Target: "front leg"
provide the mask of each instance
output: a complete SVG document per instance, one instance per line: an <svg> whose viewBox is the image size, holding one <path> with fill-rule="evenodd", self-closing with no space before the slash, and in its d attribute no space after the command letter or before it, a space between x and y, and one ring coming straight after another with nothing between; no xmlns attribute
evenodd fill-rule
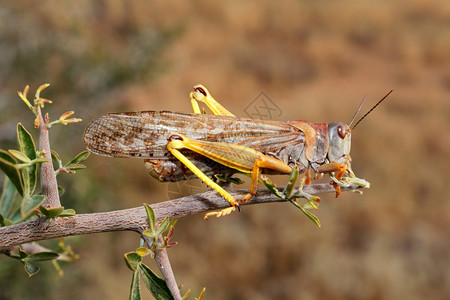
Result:
<svg viewBox="0 0 450 300"><path fill-rule="evenodd" d="M343 177L339 179L334 176L330 176L333 182L341 187L348 187L352 185L354 185L358 186L362 188L370 188L370 182L364 179L358 178L351 169L349 166L344 176Z"/></svg>
<svg viewBox="0 0 450 300"><path fill-rule="evenodd" d="M328 163L320 166L317 171L321 173L328 173L333 182L333 185L336 191L336 198L342 193L340 187L348 187L351 185L355 185L359 186L363 188L370 188L370 183L363 179L358 178L353 172L350 167L349 164L332 162L333 163Z"/></svg>

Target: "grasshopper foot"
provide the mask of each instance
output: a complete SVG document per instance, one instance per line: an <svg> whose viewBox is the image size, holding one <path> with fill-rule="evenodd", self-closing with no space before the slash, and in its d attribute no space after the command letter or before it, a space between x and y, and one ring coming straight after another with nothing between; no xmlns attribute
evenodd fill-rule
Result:
<svg viewBox="0 0 450 300"><path fill-rule="evenodd" d="M348 176L342 177L341 179L337 179L335 176L331 176L333 186L334 186L337 192L340 191L340 187L348 187L352 185L354 185L358 186L362 188L370 188L370 182L369 182L364 179L363 179L356 177L354 173L350 171L349 173L348 171Z"/></svg>
<svg viewBox="0 0 450 300"><path fill-rule="evenodd" d="M237 209L235 208L240 206L232 206L227 208L226 208L222 210L215 212L210 212L206 214L205 214L204 218L206 221L209 217L213 216L216 216L217 218L228 215L235 211Z"/></svg>
<svg viewBox="0 0 450 300"><path fill-rule="evenodd" d="M245 203L251 200L255 195L251 193L248 193L243 197L235 200L239 203Z"/></svg>
<svg viewBox="0 0 450 300"><path fill-rule="evenodd" d="M336 178L336 176L330 176L333 185L336 191L336 196L337 198L340 194L341 190L339 189L342 187L348 187L352 185L354 185L358 186L362 188L370 188L370 182L369 182L364 179L358 178L349 167L346 171L345 175L341 178ZM352 190L356 192L362 193L361 191L357 190Z"/></svg>

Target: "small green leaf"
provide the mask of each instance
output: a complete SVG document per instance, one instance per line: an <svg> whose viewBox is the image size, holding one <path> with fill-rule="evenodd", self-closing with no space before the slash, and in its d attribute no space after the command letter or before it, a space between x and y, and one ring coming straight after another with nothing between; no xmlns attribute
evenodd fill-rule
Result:
<svg viewBox="0 0 450 300"><path fill-rule="evenodd" d="M153 295L156 299L165 300L170 300L174 299L165 281L152 272L149 267L144 264L140 264L140 269L142 273L142 277L145 284L148 289Z"/></svg>
<svg viewBox="0 0 450 300"><path fill-rule="evenodd" d="M290 202L301 210L312 222L320 228L321 226L320 221L318 217L311 213L302 206L295 201L293 200L290 201Z"/></svg>
<svg viewBox="0 0 450 300"><path fill-rule="evenodd" d="M21 259L21 260L27 257L28 255L29 254L24 251L23 250L20 245L18 251L19 255L19 259Z"/></svg>
<svg viewBox="0 0 450 300"><path fill-rule="evenodd" d="M51 154L52 160L56 162L56 163L61 162L60 156L59 155L56 151L52 150L51 149Z"/></svg>
<svg viewBox="0 0 450 300"><path fill-rule="evenodd" d="M26 156L32 160L36 158L36 149L34 141L30 133L25 129L21 123L18 123L17 128L17 133L19 148Z"/></svg>
<svg viewBox="0 0 450 300"><path fill-rule="evenodd" d="M61 168L62 168L62 160L61 160L59 155L56 151L52 150L51 151L51 155L53 167L54 167L55 171Z"/></svg>
<svg viewBox="0 0 450 300"><path fill-rule="evenodd" d="M76 215L76 213L74 209L64 209L61 214L58 215L58 217L70 217Z"/></svg>
<svg viewBox="0 0 450 300"><path fill-rule="evenodd" d="M84 169L86 168L86 166L81 164L71 164L73 165L69 165L64 168L71 171L73 171ZM75 172L71 172L73 173Z"/></svg>
<svg viewBox="0 0 450 300"><path fill-rule="evenodd" d="M142 234L143 235L145 236L153 239L157 237L156 233L151 231L148 229L147 229L143 231Z"/></svg>
<svg viewBox="0 0 450 300"><path fill-rule="evenodd" d="M174 227L178 220L179 219L174 219L170 220L169 224L169 228L172 227Z"/></svg>
<svg viewBox="0 0 450 300"><path fill-rule="evenodd" d="M277 189L275 184L272 183L270 179L266 177L262 177L262 179L261 179L264 184L269 190L271 193L282 199L285 199L284 195Z"/></svg>
<svg viewBox="0 0 450 300"><path fill-rule="evenodd" d="M41 195L33 195L33 196L25 198L20 207L20 212L24 218L26 217L42 204L43 201L44 203L45 196Z"/></svg>
<svg viewBox="0 0 450 300"><path fill-rule="evenodd" d="M21 123L18 123L17 128L17 136L18 140L19 150L26 155L26 157L32 160L36 159L36 149L35 144L31 135L23 126ZM24 188L26 196L32 195L35 189L37 182L37 168L36 163L30 166L21 170L23 181Z"/></svg>
<svg viewBox="0 0 450 300"><path fill-rule="evenodd" d="M43 215L45 215L48 219L52 219L57 217L64 211L64 207L44 208L46 207L43 206L39 206L39 209Z"/></svg>
<svg viewBox="0 0 450 300"><path fill-rule="evenodd" d="M89 157L90 153L88 151L84 151L80 153L68 163L67 162L66 167L70 165L74 165L79 163L85 160Z"/></svg>
<svg viewBox="0 0 450 300"><path fill-rule="evenodd" d="M136 271L141 263L142 261L142 257L138 254L135 252L129 252L124 254L124 258L127 265L132 271Z"/></svg>
<svg viewBox="0 0 450 300"><path fill-rule="evenodd" d="M221 174L215 174L214 176L217 181L224 183L238 184L242 184L245 182L240 179L241 178L233 177L227 177Z"/></svg>
<svg viewBox="0 0 450 300"><path fill-rule="evenodd" d="M30 103L27 98L27 95L29 88L28 84L24 89L24 91L22 92L19 91L17 92L19 96L22 100L34 114L35 110L33 106Z"/></svg>
<svg viewBox="0 0 450 300"><path fill-rule="evenodd" d="M148 255L154 253L151 250L145 247L140 247L136 249L136 253L142 257L144 257Z"/></svg>
<svg viewBox="0 0 450 300"><path fill-rule="evenodd" d="M0 214L6 216L8 216L11 210L11 208L14 202L14 197L16 194L16 190L14 185L8 177L5 177L4 180L2 194L0 198Z"/></svg>
<svg viewBox="0 0 450 300"><path fill-rule="evenodd" d="M155 232L156 228L156 220L155 215L153 210L148 204L144 203L144 205L147 215L149 223L150 230L151 232Z"/></svg>
<svg viewBox="0 0 450 300"><path fill-rule="evenodd" d="M129 299L132 300L139 300L141 299L140 280L140 274L139 270L135 270L133 273L130 291Z"/></svg>
<svg viewBox="0 0 450 300"><path fill-rule="evenodd" d="M12 149L8 151L14 156L14 157L20 161L27 163L31 162L31 159L28 157L27 157L25 153Z"/></svg>
<svg viewBox="0 0 450 300"><path fill-rule="evenodd" d="M290 197L295 187L295 184L297 180L299 172L299 169L297 165L292 169L292 171L289 180L287 184L283 193L285 196L286 197Z"/></svg>
<svg viewBox="0 0 450 300"><path fill-rule="evenodd" d="M12 221L6 218L2 215L0 213L0 227L3 227L13 225Z"/></svg>
<svg viewBox="0 0 450 300"><path fill-rule="evenodd" d="M11 181L13 183L17 190L20 195L23 196L24 191L23 189L23 185L20 172L19 171L17 167L17 162L11 154L3 150L0 150L0 168Z"/></svg>
<svg viewBox="0 0 450 300"><path fill-rule="evenodd" d="M36 253L29 255L21 260L24 262L30 262L45 261L57 259L59 256L59 254L54 252L38 252L40 253Z"/></svg>
<svg viewBox="0 0 450 300"><path fill-rule="evenodd" d="M57 272L59 277L62 277L64 274L64 272L58 263L58 261L57 260L53 260L52 263L52 264Z"/></svg>
<svg viewBox="0 0 450 300"><path fill-rule="evenodd" d="M84 169L87 167L84 165L80 164L80 162L85 160L89 156L89 152L88 151L84 151L80 153L73 159L63 167L62 167L60 163L58 173L75 173L76 170Z"/></svg>
<svg viewBox="0 0 450 300"><path fill-rule="evenodd" d="M60 186L58 186L58 193L60 197L65 193L65 191L64 187Z"/></svg>
<svg viewBox="0 0 450 300"><path fill-rule="evenodd" d="M155 230L155 235L158 236L160 235L168 229L170 222L168 217L165 217L164 219L159 225L156 231Z"/></svg>
<svg viewBox="0 0 450 300"><path fill-rule="evenodd" d="M34 275L39 272L40 268L37 266L28 262L25 262L24 264L24 268L26 272L29 276L30 277Z"/></svg>

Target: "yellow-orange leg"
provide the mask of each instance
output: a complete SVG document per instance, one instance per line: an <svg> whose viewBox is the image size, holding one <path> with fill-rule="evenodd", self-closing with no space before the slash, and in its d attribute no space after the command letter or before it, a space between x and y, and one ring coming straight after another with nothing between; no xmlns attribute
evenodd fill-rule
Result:
<svg viewBox="0 0 450 300"><path fill-rule="evenodd" d="M250 188L250 192L246 194L243 198L237 199L238 202L243 203L247 202L253 198L256 195L259 179L261 172L261 168L271 169L274 170L286 173L292 172L292 169L288 166L284 164L280 164L281 161L279 161L271 157L269 157L261 153L256 160L253 167L252 172L252 179Z"/></svg>
<svg viewBox="0 0 450 300"><path fill-rule="evenodd" d="M225 108L213 98L207 89L203 85L197 84L199 85L194 86L194 90L190 94L191 103L194 111L194 113L200 114L201 112L198 102L204 102L214 115L235 116Z"/></svg>
<svg viewBox="0 0 450 300"><path fill-rule="evenodd" d="M339 163L333 162L322 165L318 168L318 172L323 173L337 173L335 176L336 179L339 180L343 177L347 169L347 165L343 163ZM332 183L336 191L336 197L337 197L341 194L341 190L339 185L335 182Z"/></svg>
<svg viewBox="0 0 450 300"><path fill-rule="evenodd" d="M305 183L303 184L307 185L310 185L311 183L311 173L310 169L306 169L308 170L305 173Z"/></svg>
<svg viewBox="0 0 450 300"><path fill-rule="evenodd" d="M197 167L184 155L178 150L186 147L181 142L181 140L174 139L172 134L167 146L168 150L179 160L187 167L198 177L209 186L215 190L221 195L229 202L231 206L218 212L211 213L207 213L204 218L207 219L210 215L215 215L219 217L230 214L231 212L235 211L239 204L231 195L220 186L212 180L207 176Z"/></svg>
<svg viewBox="0 0 450 300"><path fill-rule="evenodd" d="M167 147L169 151L198 177L208 185L219 193L233 206L217 212L206 213L205 218L214 215L218 217L229 214L234 211L239 205L237 201L241 202L245 202L249 200L256 194L258 181L260 172L260 168L266 168L285 173L289 173L293 170L280 160L267 156L251 148L240 145L227 143L192 140L183 135L174 133L169 136ZM252 173L252 180L250 192L242 198L237 200L221 187L207 176L184 155L179 150L182 149L189 149L226 166L245 173Z"/></svg>

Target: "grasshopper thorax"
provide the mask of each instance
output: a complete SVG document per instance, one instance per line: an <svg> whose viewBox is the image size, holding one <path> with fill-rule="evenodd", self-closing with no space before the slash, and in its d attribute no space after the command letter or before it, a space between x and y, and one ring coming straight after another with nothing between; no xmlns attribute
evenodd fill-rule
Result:
<svg viewBox="0 0 450 300"><path fill-rule="evenodd" d="M333 122L328 124L329 145L328 150L328 158L330 162L346 163L349 157L351 146L351 131L350 127L346 124L341 122Z"/></svg>

